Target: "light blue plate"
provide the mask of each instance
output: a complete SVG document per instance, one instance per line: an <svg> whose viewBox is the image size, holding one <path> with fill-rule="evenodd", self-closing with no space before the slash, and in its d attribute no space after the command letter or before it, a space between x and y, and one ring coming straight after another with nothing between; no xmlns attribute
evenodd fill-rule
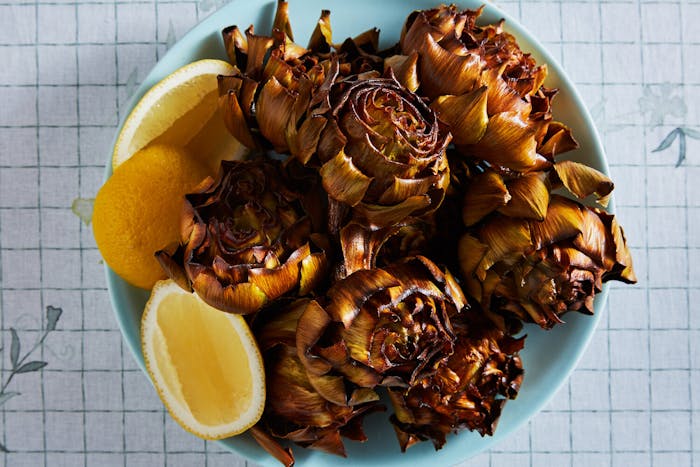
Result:
<svg viewBox="0 0 700 467"><path fill-rule="evenodd" d="M420 443L402 455L386 413L373 414L366 419L365 426L370 440L364 444L346 440L348 455L346 459L296 447L294 451L299 466L368 465L447 465L460 462L500 442L525 423L547 403L572 372L588 343L601 317L608 289L597 296L595 305L596 315L592 317L573 313L566 316L567 324L546 333L535 326L527 326L528 339L522 353L525 377L518 399L506 405L495 436L483 438L476 433L466 432L450 437L444 448L436 452L430 442ZM301 44L305 44L322 9L330 9L335 43L375 26L381 28L381 46L389 46L397 41L405 18L412 10L430 8L440 4L439 0L291 0L289 10L295 37ZM276 3L271 0L235 0L199 24L170 49L145 79L130 104L129 111L150 87L176 69L193 61L205 58L226 58L220 35L222 27L234 24L244 27L254 23L256 32L266 35L270 30ZM547 63L549 70L547 85L562 90L555 100L555 117L570 126L582 148L569 154L570 158L586 163L606 173L608 169L603 149L591 118L576 90L552 56L510 16L488 4L480 21L494 22L506 18L506 29L516 36L524 50L532 52L539 63ZM149 293L128 285L108 268L107 279L113 308L125 339L139 365L144 368L143 358L140 348L140 316ZM230 450L256 463L272 466L280 465L247 435L221 441ZM464 0L454 2L464 8L477 8L481 2ZM110 174L109 161L106 176Z"/></svg>

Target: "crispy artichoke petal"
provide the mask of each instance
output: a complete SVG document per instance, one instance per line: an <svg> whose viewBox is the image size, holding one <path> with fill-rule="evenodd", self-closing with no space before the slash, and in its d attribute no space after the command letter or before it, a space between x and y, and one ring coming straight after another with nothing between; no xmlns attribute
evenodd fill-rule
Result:
<svg viewBox="0 0 700 467"><path fill-rule="evenodd" d="M273 23L273 30L276 29L283 32L285 34L293 41L294 38L289 18L288 8L289 4L287 0L278 0L277 7Z"/></svg>
<svg viewBox="0 0 700 467"><path fill-rule="evenodd" d="M538 153L542 154L550 159L559 154L573 150L579 147L578 143L574 138L570 129L570 128L559 122L553 121L547 126L547 130L541 144L538 148Z"/></svg>
<svg viewBox="0 0 700 467"><path fill-rule="evenodd" d="M583 217L581 206L577 203L557 195L553 195L550 200L544 220L540 222L536 221L530 222L530 228L532 232L532 239L535 249L539 250L548 245L567 239L572 239L580 233L583 222Z"/></svg>
<svg viewBox="0 0 700 467"><path fill-rule="evenodd" d="M296 350L292 347L279 346L270 352L266 362L267 389L268 393L266 400L267 407L276 415L292 421L298 425L314 427L326 427L336 422L336 414L330 411L328 401L317 392L308 379L305 367L298 359Z"/></svg>
<svg viewBox="0 0 700 467"><path fill-rule="evenodd" d="M531 105L521 97L521 95L510 87L502 77L506 65L496 68L489 69L484 71L482 75L482 82L488 89L488 114L493 115L504 112L514 112L518 114L523 118L527 118L531 110Z"/></svg>
<svg viewBox="0 0 700 467"><path fill-rule="evenodd" d="M472 90L479 84L482 67L482 63L478 55L470 54L465 56L453 55L439 45L429 33L425 38L425 41L419 50L420 57L419 64L421 86L420 87L421 93L430 98L435 98L441 95L461 95Z"/></svg>
<svg viewBox="0 0 700 467"><path fill-rule="evenodd" d="M284 152L288 150L288 145L285 131L289 122L292 119L293 113L298 96L293 94L290 90L281 85L279 81L273 76L264 85L257 100L256 108L257 114L256 118L262 135L271 143L278 152Z"/></svg>
<svg viewBox="0 0 700 467"><path fill-rule="evenodd" d="M323 186L330 196L337 200L352 206L356 206L363 198L372 180L356 167L352 158L347 155L341 150L336 156L324 163L320 170Z"/></svg>
<svg viewBox="0 0 700 467"><path fill-rule="evenodd" d="M220 91L220 96L218 102L221 116L226 127L233 136L248 148L255 148L256 144L239 101L236 91L232 90L226 90L227 85L225 83L227 77L219 77Z"/></svg>
<svg viewBox="0 0 700 467"><path fill-rule="evenodd" d="M299 299L285 306L277 306L273 305L272 308L265 310L264 320L258 320L253 324L264 323L260 328L255 331L256 339L261 351L264 352L279 344L283 344L289 347L295 347L297 339L297 327L299 319L306 309L309 299Z"/></svg>
<svg viewBox="0 0 700 467"><path fill-rule="evenodd" d="M499 209L499 212L507 216L538 220L539 221L543 220L546 214L549 201L549 188L543 179L543 174L535 172L508 181L507 188L511 198L507 204Z"/></svg>
<svg viewBox="0 0 700 467"><path fill-rule="evenodd" d="M324 251L320 253L314 253L303 258L301 265L299 283L299 295L302 296L312 293L323 279L328 269L328 260Z"/></svg>
<svg viewBox="0 0 700 467"><path fill-rule="evenodd" d="M441 120L449 125L453 138L454 143L461 145L476 144L483 136L486 130L488 122L487 107L487 89L483 86L473 91L459 96L446 95L440 96L431 103L431 108L436 111Z"/></svg>
<svg viewBox="0 0 700 467"><path fill-rule="evenodd" d="M258 424L251 428L250 432L256 442L281 463L286 467L292 467L295 462L291 449L282 447L279 442L275 439Z"/></svg>
<svg viewBox="0 0 700 467"><path fill-rule="evenodd" d="M559 161L554 164L554 169L559 179L566 188L579 199L583 199L594 194L598 202L603 206L607 206L611 192L613 191L614 185L611 179L601 172L584 164L572 161Z"/></svg>
<svg viewBox="0 0 700 467"><path fill-rule="evenodd" d="M322 10L321 15L311 36L307 48L311 50L315 53L326 53L330 52L332 44L332 28L330 22L330 16L331 12L328 10Z"/></svg>
<svg viewBox="0 0 700 467"><path fill-rule="evenodd" d="M238 67L245 68L245 61L247 60L248 48L248 42L245 36L237 26L230 26L223 29L222 33L225 49L228 57L231 64Z"/></svg>
<svg viewBox="0 0 700 467"><path fill-rule="evenodd" d="M389 187L382 193L378 200L378 204L387 205L395 204L413 196L421 195L429 191L432 186L438 185L443 174L437 174L428 176L406 179L394 176L393 181Z"/></svg>
<svg viewBox="0 0 700 467"><path fill-rule="evenodd" d="M505 112L494 115L490 118L484 135L477 144L464 146L462 151L493 164L503 166L518 172L524 172L537 167L540 162L536 153L535 128L534 124L521 118L521 115L516 112Z"/></svg>
<svg viewBox="0 0 700 467"><path fill-rule="evenodd" d="M370 227L381 228L402 221L407 217L424 209L431 205L431 196L427 195L417 195L409 197L397 204L387 206L367 203L361 203L355 206L355 211L358 217L365 220Z"/></svg>
<svg viewBox="0 0 700 467"><path fill-rule="evenodd" d="M312 116L304 120L299 130L295 145L290 147L292 155L298 159L302 164L306 165L316 153L320 137L328 121L324 118L319 116Z"/></svg>
<svg viewBox="0 0 700 467"><path fill-rule="evenodd" d="M471 178L464 193L462 205L462 217L463 221L466 226L472 226L497 209L507 204L512 197L501 176L495 171L491 169L487 169L482 173Z"/></svg>
<svg viewBox="0 0 700 467"><path fill-rule="evenodd" d="M248 46L247 62L245 72L246 75L254 79L260 79L263 69L265 57L274 44L274 39L269 36L255 35L252 24L245 32Z"/></svg>
<svg viewBox="0 0 700 467"><path fill-rule="evenodd" d="M190 282L184 269L180 263L174 260L170 254L163 250L160 250L155 253L155 257L169 278L173 280L183 289L192 293L192 288Z"/></svg>
<svg viewBox="0 0 700 467"><path fill-rule="evenodd" d="M385 73L390 67L393 71L394 75L399 82L412 92L416 92L420 85L417 66L418 62L418 53L414 51L409 55L395 55L387 58L384 62L384 69Z"/></svg>
<svg viewBox="0 0 700 467"><path fill-rule="evenodd" d="M290 254L290 257L280 266L272 268L251 268L248 272L248 280L264 293L268 299L273 300L295 288L299 282L300 274L300 263L306 258L310 256L310 248L308 242Z"/></svg>
<svg viewBox="0 0 700 467"><path fill-rule="evenodd" d="M224 286L219 282L212 272L204 271L198 275L192 282L192 286L195 292L206 302L212 306L219 309L230 313L241 314L248 314L253 313L259 310L267 303L268 299L264 292L255 285L251 283L246 283Z"/></svg>
<svg viewBox="0 0 700 467"><path fill-rule="evenodd" d="M378 231L372 231L359 223L351 222L340 230L340 242L344 260L344 274L349 275L358 270L365 269L372 269L374 265L374 260L382 241L381 236L376 234Z"/></svg>
<svg viewBox="0 0 700 467"><path fill-rule="evenodd" d="M482 242L489 246L489 248L477 269L477 275L481 274L498 262L503 261L508 263L520 257L526 252L532 248L532 244L528 222L524 220L501 216L493 218L479 229L480 238ZM480 279L484 279L483 274Z"/></svg>
<svg viewBox="0 0 700 467"><path fill-rule="evenodd" d="M296 331L296 341L295 343L300 361L305 365L308 374L318 376L326 374L331 369L331 365L322 358L310 355L310 350L318 341L327 327L331 323L331 319L327 312L314 300L310 300L305 304L303 313L299 317L298 325ZM345 404L344 400L341 405Z"/></svg>
<svg viewBox="0 0 700 467"><path fill-rule="evenodd" d="M326 308L326 310L333 320L338 322L342 322L346 328L350 327L353 321L366 301L378 292L400 284L392 275L381 269L375 269L371 270L358 270L340 282L336 283L328 292L328 296L332 301Z"/></svg>

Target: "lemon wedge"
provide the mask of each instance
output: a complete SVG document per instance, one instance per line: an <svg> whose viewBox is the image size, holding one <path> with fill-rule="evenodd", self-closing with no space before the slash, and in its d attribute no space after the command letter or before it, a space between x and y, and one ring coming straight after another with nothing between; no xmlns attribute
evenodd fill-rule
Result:
<svg viewBox="0 0 700 467"><path fill-rule="evenodd" d="M217 167L221 159L239 158L245 151L244 147L228 132L218 111L218 75L232 75L236 69L229 63L221 60L205 59L188 64L169 75L150 89L141 99L126 119L115 144L112 157L112 168L116 168L138 151L151 144L158 143L184 147L205 160L213 167Z"/></svg>
<svg viewBox="0 0 700 467"><path fill-rule="evenodd" d="M195 294L184 291L171 280L157 282L143 313L141 333L143 353L147 369L158 393L173 418L186 430L204 439L214 440L229 437L243 432L255 424L262 416L265 400L265 381L262 357L250 330L242 317L217 310L204 302Z"/></svg>

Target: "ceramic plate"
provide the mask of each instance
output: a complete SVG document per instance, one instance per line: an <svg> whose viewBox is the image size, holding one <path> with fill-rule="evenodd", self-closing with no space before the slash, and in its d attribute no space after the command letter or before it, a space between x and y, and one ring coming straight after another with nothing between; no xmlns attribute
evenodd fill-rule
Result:
<svg viewBox="0 0 700 467"><path fill-rule="evenodd" d="M567 324L546 332L534 326L526 326L527 340L522 356L525 376L518 398L506 404L495 435L482 438L478 433L466 432L448 437L448 442L441 450L435 451L431 442L420 443L402 454L386 412L366 417L365 426L369 441L362 443L346 440L348 458L343 458L295 447L294 452L299 466L371 465L393 466L404 465L448 465L460 462L498 443L507 449L509 435L525 423L545 405L567 379L586 347L601 316L607 294L606 288L596 299L594 316L571 314L565 316ZM322 9L330 9L335 43L375 26L381 29L381 46L389 46L397 41L405 18L412 10L430 8L439 4L439 0L291 0L289 11L295 37L301 44L305 44ZM219 32L226 26L236 24L244 28L253 23L256 32L267 34L270 30L276 2L268 0L234 0L199 24L171 48L144 80L131 102L125 116L148 89L171 72L188 63L205 58L226 58ZM507 14L488 4L480 21L496 22L501 18L506 18L506 30L517 37L523 50L531 52L539 63L547 63L550 74L545 85L561 89L554 106L556 118L570 126L581 147L567 156L608 173L604 152L590 116L572 84L558 64L536 39ZM107 268L107 280L113 308L125 340L143 370L139 328L141 313L149 292L131 287ZM221 441L226 448L256 463L273 466L279 464L247 435ZM477 8L481 2L457 1L458 7ZM111 152L104 157L109 161Z"/></svg>

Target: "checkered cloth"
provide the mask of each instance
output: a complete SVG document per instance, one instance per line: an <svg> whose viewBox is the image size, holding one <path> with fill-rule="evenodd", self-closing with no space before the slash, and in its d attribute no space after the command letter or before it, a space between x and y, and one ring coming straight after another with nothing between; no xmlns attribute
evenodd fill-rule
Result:
<svg viewBox="0 0 700 467"><path fill-rule="evenodd" d="M64 310L57 327L26 359L48 364L13 376L0 398L0 443L8 452L0 453L0 464L10 466L244 466L246 462L216 445L186 434L166 415L158 398L126 349L109 306L101 261L89 228L71 210L73 200L93 198L102 181L106 153L127 100L161 55L194 24L217 8L222 0L179 1L68 0L6 1L0 4L0 344L3 349L0 385L13 375L12 340L22 342L15 362L29 352L50 323L44 310L51 305ZM607 312L576 372L545 410L504 443L463 464L470 466L700 466L700 245L700 2L622 0L578 1L546 0L537 2L499 1L498 5L520 19L562 63L581 91L605 141L614 181L619 218L626 229L640 281L637 287L612 285Z"/></svg>

